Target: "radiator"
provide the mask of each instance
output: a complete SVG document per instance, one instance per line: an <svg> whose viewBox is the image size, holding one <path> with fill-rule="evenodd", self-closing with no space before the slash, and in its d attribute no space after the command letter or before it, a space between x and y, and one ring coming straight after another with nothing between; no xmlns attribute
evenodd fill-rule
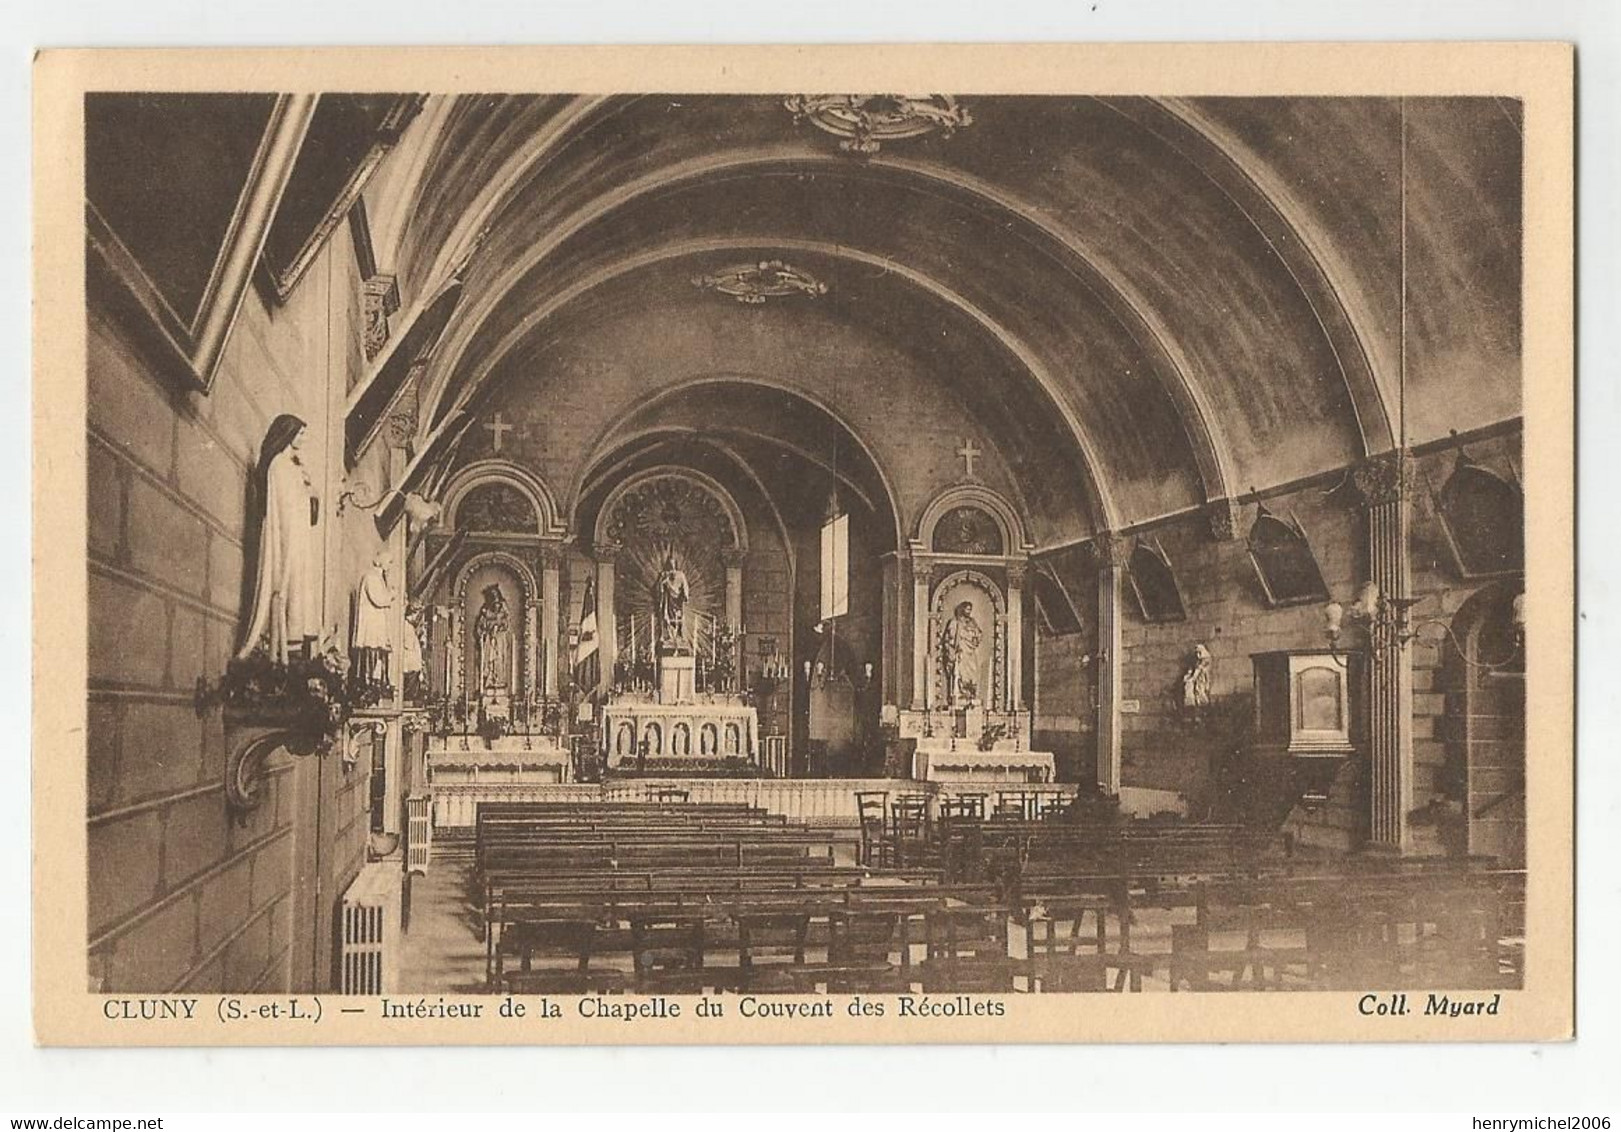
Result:
<svg viewBox="0 0 1621 1132"><path fill-rule="evenodd" d="M339 989L342 994L375 995L394 989L401 942L401 876L397 862L382 861L365 865L344 895L340 912L341 928L339 944Z"/></svg>
<svg viewBox="0 0 1621 1132"><path fill-rule="evenodd" d="M426 875L431 859L432 837L432 799L430 795L419 795L407 799L406 862L407 872Z"/></svg>

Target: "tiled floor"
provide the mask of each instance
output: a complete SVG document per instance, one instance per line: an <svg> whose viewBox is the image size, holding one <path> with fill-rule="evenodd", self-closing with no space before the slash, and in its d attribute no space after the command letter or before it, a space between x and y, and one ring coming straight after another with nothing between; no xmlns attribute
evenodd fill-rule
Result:
<svg viewBox="0 0 1621 1132"><path fill-rule="evenodd" d="M475 993L485 990L485 949L480 933L478 910L470 898L471 856L468 852L443 854L437 852L427 874L410 878L409 915L399 977L402 992Z"/></svg>

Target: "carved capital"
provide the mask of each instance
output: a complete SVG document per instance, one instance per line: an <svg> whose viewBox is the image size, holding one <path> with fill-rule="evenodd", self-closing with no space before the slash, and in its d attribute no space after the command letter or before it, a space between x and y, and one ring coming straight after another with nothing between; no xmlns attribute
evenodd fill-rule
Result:
<svg viewBox="0 0 1621 1132"><path fill-rule="evenodd" d="M1356 487L1369 507L1398 502L1410 496L1415 481L1413 460L1404 452L1388 452L1370 458L1354 469L1353 478Z"/></svg>
<svg viewBox="0 0 1621 1132"><path fill-rule="evenodd" d="M728 546L720 549L719 556L722 563L727 569L743 567L746 555L741 548Z"/></svg>
<svg viewBox="0 0 1621 1132"><path fill-rule="evenodd" d="M1105 532L1095 534L1090 544L1090 548L1094 561L1099 568L1124 568L1129 561L1132 543L1128 537L1117 532Z"/></svg>
<svg viewBox="0 0 1621 1132"><path fill-rule="evenodd" d="M563 560L563 551L560 546L544 544L537 551L538 564L542 570L559 570Z"/></svg>
<svg viewBox="0 0 1621 1132"><path fill-rule="evenodd" d="M387 344L390 336L389 317L399 309L400 299L396 278L392 275L379 274L366 279L362 285L363 333L363 348L368 362L375 360Z"/></svg>
<svg viewBox="0 0 1621 1132"><path fill-rule="evenodd" d="M597 542L593 545L592 556L599 562L613 563L622 550L622 546L616 542L606 540Z"/></svg>
<svg viewBox="0 0 1621 1132"><path fill-rule="evenodd" d="M1006 569L1008 583L1010 587L1022 587L1025 583L1029 567L1028 563L1024 561L1008 562Z"/></svg>
<svg viewBox="0 0 1621 1132"><path fill-rule="evenodd" d="M414 407L409 410L392 413L385 419L383 433L385 441L390 448L399 449L408 449L416 435L418 422Z"/></svg>
<svg viewBox="0 0 1621 1132"><path fill-rule="evenodd" d="M1238 538L1242 523L1242 510L1235 500L1229 498L1213 500L1207 503L1205 511L1212 537L1219 542L1231 541Z"/></svg>

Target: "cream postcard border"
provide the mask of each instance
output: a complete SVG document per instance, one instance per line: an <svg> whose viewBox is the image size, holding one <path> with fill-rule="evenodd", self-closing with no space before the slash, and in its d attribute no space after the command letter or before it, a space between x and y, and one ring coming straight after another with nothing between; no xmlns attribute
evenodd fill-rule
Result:
<svg viewBox="0 0 1621 1132"><path fill-rule="evenodd" d="M1358 44L1336 44L483 48L113 50L41 52L34 67L34 532L33 959L35 1034L42 1044L95 1046L180 1045L662 1044L1163 1041L1424 1041L1564 1039L1574 1027L1574 436L1573 49L1563 44ZM1356 992L1199 995L1008 995L1001 1018L851 1019L838 995L832 1020L696 1019L689 1005L680 1020L629 1024L581 1023L568 1007L557 1021L501 1019L399 1022L337 1013L332 994L322 1023L214 1022L215 996L202 996L200 1023L182 1026L112 1022L86 986L85 734L87 643L85 598L63 598L62 580L86 577L86 364L82 93L88 90L416 90L435 93L570 92L773 93L881 88L974 94L1313 95L1496 95L1524 101L1523 405L1526 532L1528 866L1525 988L1506 992L1496 1017L1379 1019L1358 1014Z"/></svg>

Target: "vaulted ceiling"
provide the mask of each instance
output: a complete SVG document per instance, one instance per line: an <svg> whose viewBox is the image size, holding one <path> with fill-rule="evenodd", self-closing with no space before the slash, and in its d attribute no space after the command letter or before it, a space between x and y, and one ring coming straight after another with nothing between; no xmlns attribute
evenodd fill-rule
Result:
<svg viewBox="0 0 1621 1132"><path fill-rule="evenodd" d="M422 377L422 438L451 435L458 415L515 392L544 405L570 356L660 390L707 380L756 381L796 392L851 427L904 527L920 507L903 489L908 449L885 431L932 419L919 407L931 397L977 426L992 472L1026 511L1037 542L1049 546L1340 467L1370 453L1519 415L1519 107L1494 99L1208 99L960 97L973 122L951 133L888 141L867 157L841 151L837 139L790 114L780 96L613 96L434 98L369 195L385 260L410 304L426 302L457 271L463 296ZM826 284L827 293L747 306L692 286L692 277L763 259L781 259ZM770 397L729 401L724 424L756 444L774 435ZM613 445L581 448L558 490L580 491ZM638 408L637 428L660 426Z"/></svg>

